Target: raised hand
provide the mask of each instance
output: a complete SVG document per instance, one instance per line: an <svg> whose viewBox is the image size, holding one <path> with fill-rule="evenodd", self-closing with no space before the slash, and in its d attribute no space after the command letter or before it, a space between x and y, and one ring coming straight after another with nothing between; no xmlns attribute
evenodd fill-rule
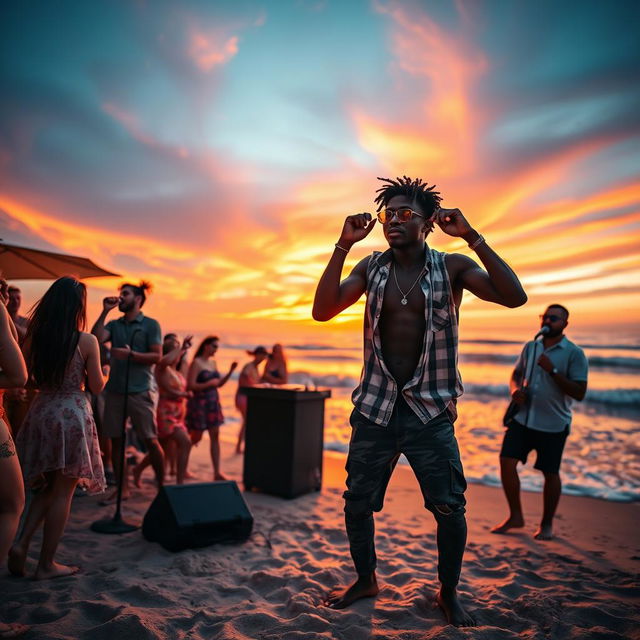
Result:
<svg viewBox="0 0 640 640"><path fill-rule="evenodd" d="M119 302L119 296L110 296L103 299L103 309L107 312L111 310L117 306Z"/></svg>
<svg viewBox="0 0 640 640"><path fill-rule="evenodd" d="M189 335L184 338L181 348L183 350L188 350L192 345L193 336Z"/></svg>
<svg viewBox="0 0 640 640"><path fill-rule="evenodd" d="M451 209L441 208L436 211L435 217L435 221L443 232L449 236L460 237L472 230L471 226L466 219L460 210L456 208Z"/></svg>
<svg viewBox="0 0 640 640"><path fill-rule="evenodd" d="M341 234L337 244L344 249L348 249L354 244L365 238L372 230L376 223L376 219L369 213L361 213L348 216L345 220Z"/></svg>

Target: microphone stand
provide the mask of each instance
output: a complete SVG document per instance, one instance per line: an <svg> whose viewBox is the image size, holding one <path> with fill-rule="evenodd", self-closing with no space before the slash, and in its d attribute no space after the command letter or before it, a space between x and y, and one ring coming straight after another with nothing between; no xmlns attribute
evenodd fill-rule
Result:
<svg viewBox="0 0 640 640"><path fill-rule="evenodd" d="M530 360L527 360L528 376L525 370L525 377L523 387L523 389L527 391L527 406L524 426L528 427L527 423L529 418L532 398L529 395L529 388L536 360L537 360L537 345L540 343L537 341L538 337L546 335L547 332L539 332L534 338L532 346L533 354Z"/></svg>
<svg viewBox="0 0 640 640"><path fill-rule="evenodd" d="M110 534L119 534L132 532L140 528L140 525L136 525L125 521L122 517L121 513L122 491L124 479L127 473L125 457L126 425L128 414L129 376L133 342L136 334L142 330L136 329L132 334L129 345L130 351L126 361L125 372L125 389L123 405L123 411L121 431L120 474L117 490L116 510L112 519L108 518L96 521L91 524L91 530L96 532Z"/></svg>

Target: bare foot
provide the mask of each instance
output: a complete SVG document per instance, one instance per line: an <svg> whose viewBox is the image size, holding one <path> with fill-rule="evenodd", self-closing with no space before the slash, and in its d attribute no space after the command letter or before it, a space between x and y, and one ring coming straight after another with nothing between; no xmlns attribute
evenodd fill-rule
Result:
<svg viewBox="0 0 640 640"><path fill-rule="evenodd" d="M445 614L449 624L458 627L476 626L476 622L474 618L464 610L458 598L455 587L452 589L443 587L442 586L437 596L437 602Z"/></svg>
<svg viewBox="0 0 640 640"><path fill-rule="evenodd" d="M349 587L345 589L335 589L328 594L323 602L325 606L335 609L343 609L359 599L376 596L379 592L375 572L369 576L361 576Z"/></svg>
<svg viewBox="0 0 640 640"><path fill-rule="evenodd" d="M552 529L552 524L541 524L537 530L534 534L534 538L538 540L550 540L554 539L554 535Z"/></svg>
<svg viewBox="0 0 640 640"><path fill-rule="evenodd" d="M195 475L189 472L190 471L185 471L184 475L184 479L188 480L191 479L196 479L199 477Z"/></svg>
<svg viewBox="0 0 640 640"><path fill-rule="evenodd" d="M29 631L30 627L19 623L0 623L0 639L11 638L16 638L24 634Z"/></svg>
<svg viewBox="0 0 640 640"><path fill-rule="evenodd" d="M11 547L8 553L7 566L10 573L14 576L21 577L25 576L25 567L27 555L27 550L17 545Z"/></svg>
<svg viewBox="0 0 640 640"><path fill-rule="evenodd" d="M518 517L511 516L500 524L493 527L490 530L491 533L500 534L506 533L513 528L522 528L525 524L522 516Z"/></svg>
<svg viewBox="0 0 640 640"><path fill-rule="evenodd" d="M49 579L73 575L79 571L79 567L75 566L67 566L54 562L47 568L39 566L34 576L35 580Z"/></svg>
<svg viewBox="0 0 640 640"><path fill-rule="evenodd" d="M227 479L227 477L220 473L216 474L214 474L214 481L226 481Z"/></svg>

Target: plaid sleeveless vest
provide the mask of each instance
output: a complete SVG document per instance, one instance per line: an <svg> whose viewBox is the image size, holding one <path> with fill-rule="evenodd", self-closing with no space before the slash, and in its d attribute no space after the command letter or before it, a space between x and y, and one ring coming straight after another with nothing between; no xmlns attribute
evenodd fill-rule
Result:
<svg viewBox="0 0 640 640"><path fill-rule="evenodd" d="M385 288L391 271L392 251L375 252L371 255L367 272L366 305L364 319L364 362L359 385L352 394L352 400L356 409L367 418L379 425L386 426L389 422L398 393L402 393L407 403L421 420L425 424L446 410L454 421L456 417L456 400L463 392L462 381L457 367L458 319L445 262L445 254L425 246L425 272L419 283L424 294L426 329L420 357L413 376L400 391L383 360L379 323Z"/></svg>

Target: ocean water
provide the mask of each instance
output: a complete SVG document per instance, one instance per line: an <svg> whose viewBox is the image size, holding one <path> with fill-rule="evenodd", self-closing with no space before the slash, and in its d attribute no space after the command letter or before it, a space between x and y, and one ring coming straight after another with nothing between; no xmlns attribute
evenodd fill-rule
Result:
<svg viewBox="0 0 640 640"><path fill-rule="evenodd" d="M575 340L586 352L590 367L588 392L584 402L574 403L574 416L561 467L564 493L596 497L617 501L640 501L640 344L603 345ZM520 342L492 340L460 341L459 364L465 391L458 403L459 416L455 426L467 481L499 487L499 453L503 435L502 416L509 400L508 383L512 369L522 346ZM325 406L325 449L346 454L350 437L349 416L352 410L351 393L359 379L362 362L361 348L338 348L328 345L285 344L291 382L312 388L330 389L332 393ZM229 434L235 434L239 418L234 403L237 375L220 391ZM251 359L245 351L250 345L222 344L216 360L219 368L223 373L233 359L243 363ZM523 490L541 491L543 478L533 467L536 455L534 451L520 474ZM402 456L399 464L408 464Z"/></svg>

